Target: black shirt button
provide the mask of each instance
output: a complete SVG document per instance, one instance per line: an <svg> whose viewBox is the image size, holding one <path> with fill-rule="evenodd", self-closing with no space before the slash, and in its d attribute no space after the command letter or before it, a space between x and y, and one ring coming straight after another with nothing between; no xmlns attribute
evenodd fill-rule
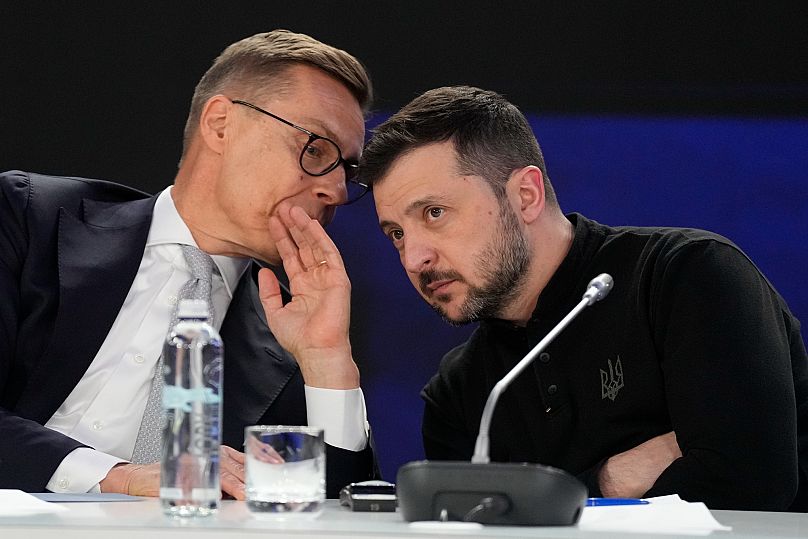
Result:
<svg viewBox="0 0 808 539"><path fill-rule="evenodd" d="M550 359L550 354L546 352L542 352L539 356L539 361L543 363L549 363Z"/></svg>
<svg viewBox="0 0 808 539"><path fill-rule="evenodd" d="M558 389L556 385L554 384L552 385L550 385L547 389L547 391L549 395L554 395L557 391Z"/></svg>

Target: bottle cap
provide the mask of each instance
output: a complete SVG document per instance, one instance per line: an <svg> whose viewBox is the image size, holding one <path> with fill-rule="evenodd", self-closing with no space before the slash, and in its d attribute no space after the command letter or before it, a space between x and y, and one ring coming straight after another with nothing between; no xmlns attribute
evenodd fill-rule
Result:
<svg viewBox="0 0 808 539"><path fill-rule="evenodd" d="M196 299L184 299L179 302L177 313L177 318L209 318L209 310L207 302L208 301Z"/></svg>

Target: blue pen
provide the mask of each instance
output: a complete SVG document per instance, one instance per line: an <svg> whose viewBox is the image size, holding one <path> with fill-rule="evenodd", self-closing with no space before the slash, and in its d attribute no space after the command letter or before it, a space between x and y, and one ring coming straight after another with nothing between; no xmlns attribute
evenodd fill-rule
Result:
<svg viewBox="0 0 808 539"><path fill-rule="evenodd" d="M609 506L632 505L643 505L651 503L646 500L634 498L588 498L587 501L586 506Z"/></svg>

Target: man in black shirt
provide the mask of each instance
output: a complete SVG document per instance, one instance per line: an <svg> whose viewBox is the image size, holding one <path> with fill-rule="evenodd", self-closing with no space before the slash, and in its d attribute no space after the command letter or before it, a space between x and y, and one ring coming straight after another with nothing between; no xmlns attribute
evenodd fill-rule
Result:
<svg viewBox="0 0 808 539"><path fill-rule="evenodd" d="M362 156L362 177L372 184L381 228L395 246L411 281L427 302L451 324L481 323L467 342L448 353L422 394L426 402L422 434L428 459L467 459L471 457L484 403L493 386L580 301L589 279L605 271L614 277L614 289L604 301L583 312L503 394L491 427L491 454L494 461L528 461L557 466L577 475L595 496L653 496L676 493L688 501L704 501L710 508L808 511L808 361L798 322L778 293L743 252L725 237L695 229L607 227L577 214L563 215L549 181L540 148L524 116L500 95L470 87L439 88L423 94L377 128Z"/></svg>

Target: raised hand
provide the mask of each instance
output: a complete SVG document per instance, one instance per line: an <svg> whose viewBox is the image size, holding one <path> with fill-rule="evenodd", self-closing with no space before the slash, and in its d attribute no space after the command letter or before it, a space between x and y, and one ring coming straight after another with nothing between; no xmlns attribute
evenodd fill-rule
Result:
<svg viewBox="0 0 808 539"><path fill-rule="evenodd" d="M277 215L270 218L269 229L283 262L289 281L292 300L283 306L278 282L272 271L264 269L259 274L259 293L270 328L280 344L296 358L307 386L335 389L351 389L359 387L359 373L352 359L349 336L350 312L350 283L339 252L320 224L305 213L301 208L281 206Z"/></svg>

